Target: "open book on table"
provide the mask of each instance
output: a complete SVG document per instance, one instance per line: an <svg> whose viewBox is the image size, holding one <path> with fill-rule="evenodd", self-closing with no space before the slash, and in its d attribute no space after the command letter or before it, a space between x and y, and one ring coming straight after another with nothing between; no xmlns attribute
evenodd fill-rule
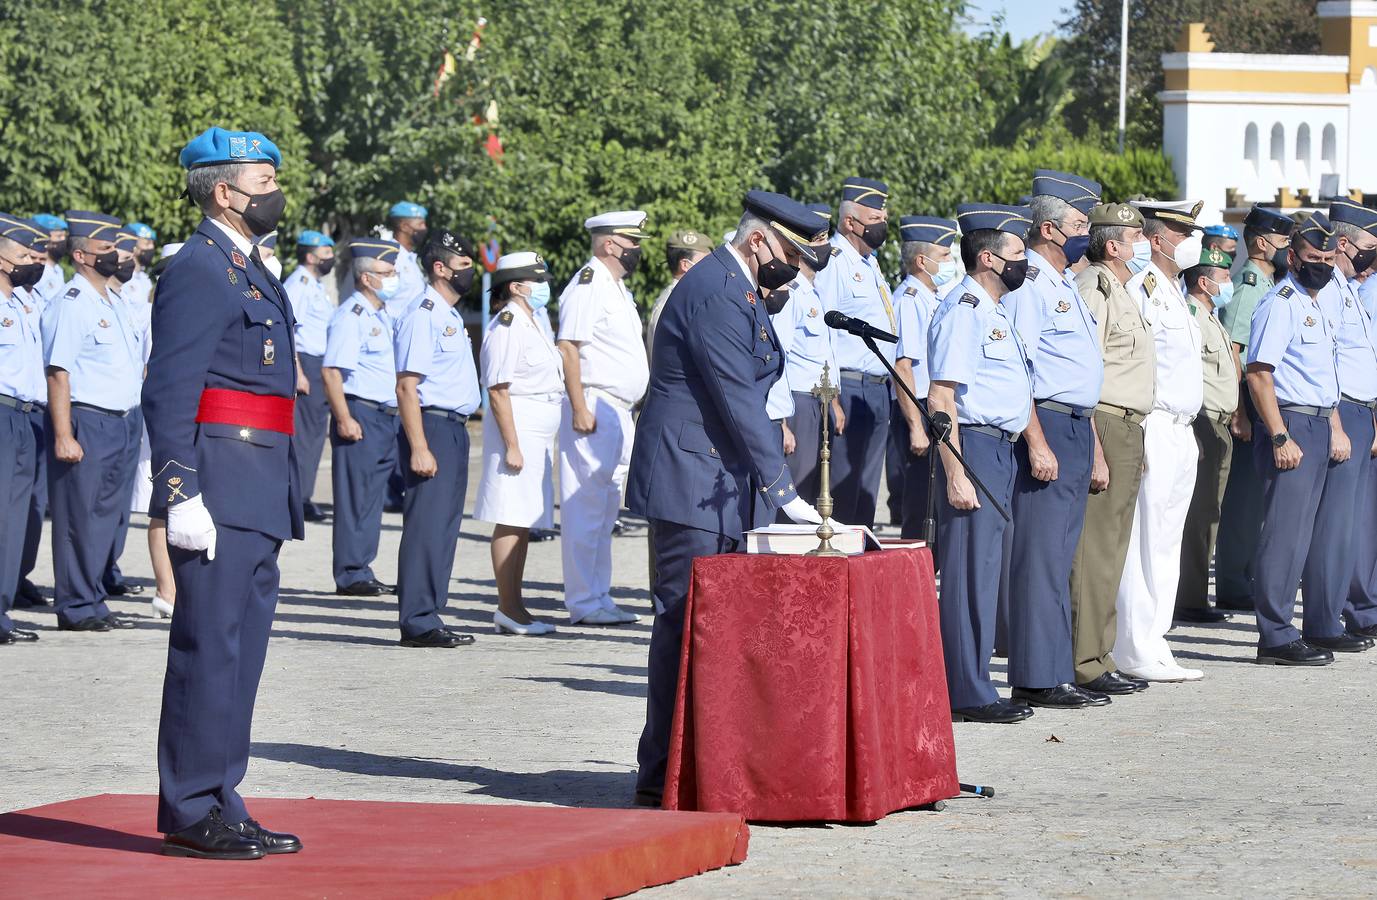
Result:
<svg viewBox="0 0 1377 900"><path fill-rule="evenodd" d="M817 525L807 524L772 524L746 531L746 552L752 554L802 555L818 548ZM901 548L915 548L925 546L923 541L908 541L880 540L868 527L856 525L845 525L833 522L834 535L831 540L833 548L848 555L857 555L870 550Z"/></svg>

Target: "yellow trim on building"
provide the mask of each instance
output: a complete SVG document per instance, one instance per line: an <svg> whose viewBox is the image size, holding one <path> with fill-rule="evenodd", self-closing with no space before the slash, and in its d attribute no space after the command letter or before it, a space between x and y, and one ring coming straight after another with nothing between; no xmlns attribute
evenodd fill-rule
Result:
<svg viewBox="0 0 1377 900"><path fill-rule="evenodd" d="M1369 35L1371 29L1377 26L1377 17L1354 17L1350 18L1322 18L1320 23L1321 29L1321 52L1330 55L1347 56L1349 61L1348 82L1355 85L1359 83L1365 69L1370 66L1377 67L1377 48L1370 46Z"/></svg>
<svg viewBox="0 0 1377 900"><path fill-rule="evenodd" d="M1347 94L1350 76L1342 72L1322 72L1248 71L1216 69L1180 69L1164 71L1165 89L1169 91L1178 90L1265 93Z"/></svg>

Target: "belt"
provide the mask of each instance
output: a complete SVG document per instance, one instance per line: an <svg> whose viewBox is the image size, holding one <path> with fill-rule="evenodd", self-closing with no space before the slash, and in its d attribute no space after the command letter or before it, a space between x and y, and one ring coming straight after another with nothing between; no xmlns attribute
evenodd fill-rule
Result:
<svg viewBox="0 0 1377 900"><path fill-rule="evenodd" d="M15 409L20 412L27 413L41 406L36 401L23 401L11 396L0 394L0 406L5 406Z"/></svg>
<svg viewBox="0 0 1377 900"><path fill-rule="evenodd" d="M1140 425L1146 417L1145 414L1116 405L1102 402L1095 407L1096 411L1102 412L1115 418L1120 418L1125 420L1134 425Z"/></svg>
<svg viewBox="0 0 1377 900"><path fill-rule="evenodd" d="M1170 418L1174 424L1181 425L1190 425L1196 417L1196 414L1178 414L1166 409L1153 409L1153 413L1157 413Z"/></svg>
<svg viewBox="0 0 1377 900"><path fill-rule="evenodd" d="M434 416L445 419L462 423L466 423L469 417L469 415L435 406L428 406L426 407L421 407L421 411L425 414Z"/></svg>
<svg viewBox="0 0 1377 900"><path fill-rule="evenodd" d="M997 437L1012 444L1019 439L1019 433L1009 432L995 426L994 425L960 425L960 431L973 431Z"/></svg>
<svg viewBox="0 0 1377 900"><path fill-rule="evenodd" d="M69 405L73 408L79 408L84 409L113 417L126 418L129 414L129 410L118 411L105 408L82 402L72 401Z"/></svg>
<svg viewBox="0 0 1377 900"><path fill-rule="evenodd" d="M878 375L866 373L856 370L846 369L842 369L840 373L840 379L864 383L879 384L888 384L889 380L889 375Z"/></svg>
<svg viewBox="0 0 1377 900"><path fill-rule="evenodd" d="M1208 411L1203 409L1200 415L1220 425L1228 425L1233 415L1233 412Z"/></svg>
<svg viewBox="0 0 1377 900"><path fill-rule="evenodd" d="M551 403L559 403L563 401L566 395L563 391L531 394L511 394L511 398L529 401Z"/></svg>
<svg viewBox="0 0 1377 900"><path fill-rule="evenodd" d="M1091 410L1089 409L1077 407L1051 400L1036 400L1035 405L1039 408L1070 415L1074 418L1084 418Z"/></svg>
<svg viewBox="0 0 1377 900"><path fill-rule="evenodd" d="M1346 394L1341 394L1342 400L1351 403L1370 409L1377 409L1377 400L1365 401L1356 399Z"/></svg>
<svg viewBox="0 0 1377 900"><path fill-rule="evenodd" d="M387 406L379 402L363 398L353 395L345 395L347 400L359 403L364 406L384 413L388 415L395 416L399 416L399 411L397 407Z"/></svg>
<svg viewBox="0 0 1377 900"><path fill-rule="evenodd" d="M596 387L585 387L585 392L594 394L604 399L623 410L630 411L634 409L636 403L626 401L604 389Z"/></svg>
<svg viewBox="0 0 1377 900"><path fill-rule="evenodd" d="M288 435L292 435L294 431L294 400L290 398L257 394L229 389L207 388L202 391L195 421L204 424L219 424L266 430Z"/></svg>
<svg viewBox="0 0 1377 900"><path fill-rule="evenodd" d="M1279 404L1280 410L1294 412L1314 417L1327 418L1332 414L1334 407L1322 407L1310 405L1288 404Z"/></svg>

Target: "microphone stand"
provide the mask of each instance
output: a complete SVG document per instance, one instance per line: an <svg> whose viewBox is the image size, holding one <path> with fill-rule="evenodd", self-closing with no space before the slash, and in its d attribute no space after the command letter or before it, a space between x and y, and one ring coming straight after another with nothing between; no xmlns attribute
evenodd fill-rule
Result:
<svg viewBox="0 0 1377 900"><path fill-rule="evenodd" d="M960 452L952 443L949 436L950 425L937 426L932 417L900 377L894 367L878 347L873 337L860 334L861 339L888 371L897 387L910 399L918 410L929 430L935 437L930 453L937 453L937 443L945 445L981 494L986 498L1007 523L1012 521L1010 514L998 501L966 461ZM931 517L935 502L933 485L935 480L933 461L929 461L929 513ZM925 523L925 529L933 519Z"/></svg>

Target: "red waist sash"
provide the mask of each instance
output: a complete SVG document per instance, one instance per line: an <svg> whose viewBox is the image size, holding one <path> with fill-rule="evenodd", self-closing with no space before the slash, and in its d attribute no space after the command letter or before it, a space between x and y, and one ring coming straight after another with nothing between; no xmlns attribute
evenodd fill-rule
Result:
<svg viewBox="0 0 1377 900"><path fill-rule="evenodd" d="M275 396L267 396L226 389L207 388L202 391L195 421L199 423L220 424L270 430L291 436L294 431L294 399Z"/></svg>

